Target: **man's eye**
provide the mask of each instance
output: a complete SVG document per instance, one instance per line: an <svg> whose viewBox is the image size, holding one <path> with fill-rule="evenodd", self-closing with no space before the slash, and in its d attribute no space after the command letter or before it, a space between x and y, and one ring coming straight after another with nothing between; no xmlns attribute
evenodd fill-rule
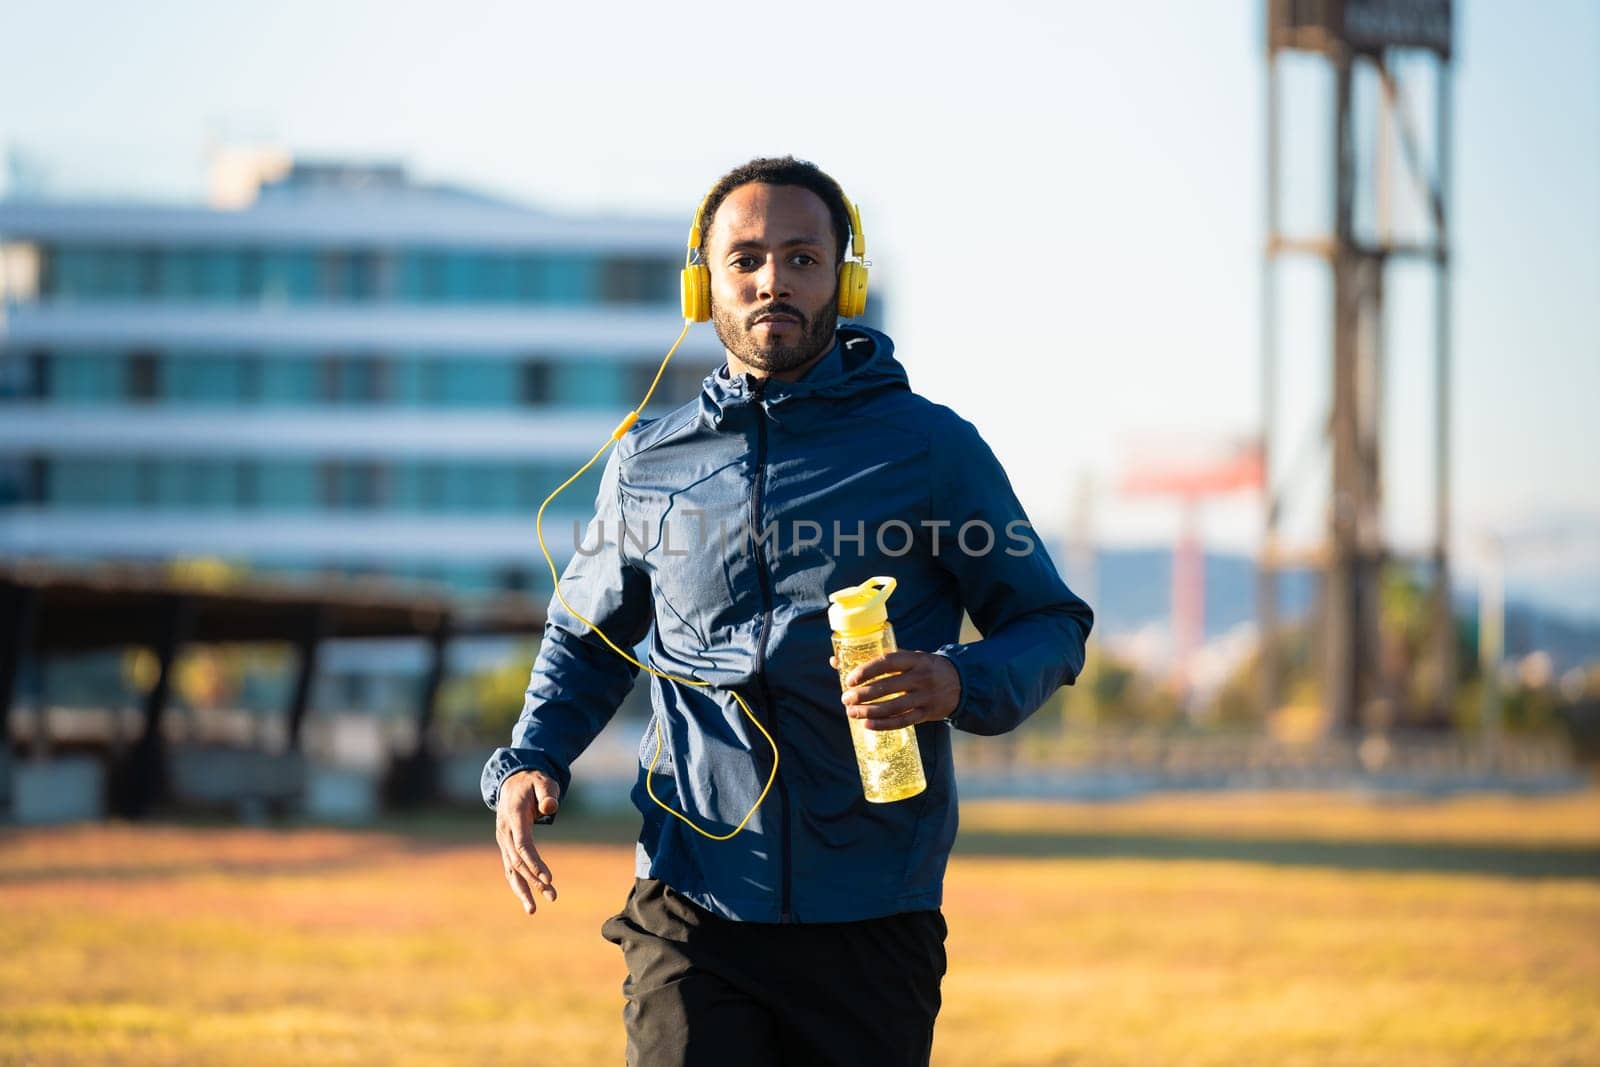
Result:
<svg viewBox="0 0 1600 1067"><path fill-rule="evenodd" d="M758 261L752 256L745 255L737 257L733 260L732 265L735 269L744 270L754 269Z"/></svg>
<svg viewBox="0 0 1600 1067"><path fill-rule="evenodd" d="M790 261L799 266L809 266L818 262L815 257L807 253L796 253Z"/></svg>

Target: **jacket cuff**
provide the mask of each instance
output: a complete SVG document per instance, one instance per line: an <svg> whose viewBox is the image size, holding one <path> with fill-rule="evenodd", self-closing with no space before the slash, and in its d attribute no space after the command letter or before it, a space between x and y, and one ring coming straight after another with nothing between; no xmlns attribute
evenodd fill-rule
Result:
<svg viewBox="0 0 1600 1067"><path fill-rule="evenodd" d="M957 643L952 643L939 647L933 654L946 658L956 669L960 684L960 693L956 708L943 720L953 727L961 728L967 712L972 703L971 679L963 661L968 646Z"/></svg>

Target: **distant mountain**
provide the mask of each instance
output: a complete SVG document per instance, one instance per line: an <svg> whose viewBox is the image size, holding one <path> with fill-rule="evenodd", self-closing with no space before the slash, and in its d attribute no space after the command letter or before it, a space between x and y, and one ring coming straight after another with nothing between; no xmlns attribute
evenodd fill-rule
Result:
<svg viewBox="0 0 1600 1067"><path fill-rule="evenodd" d="M1506 606L1505 645L1508 660L1518 658L1536 650L1550 654L1554 670L1559 674L1575 666L1600 662L1600 622L1571 617L1536 605L1513 601ZM1476 634L1477 604L1475 597L1458 597L1455 606L1457 617L1468 619L1472 634Z"/></svg>
<svg viewBox="0 0 1600 1067"><path fill-rule="evenodd" d="M1168 549L1101 549L1098 554L1092 605L1100 633L1113 634L1139 629L1154 623L1167 623L1171 613L1172 554ZM1205 636L1207 641L1256 618L1256 565L1253 559L1238 555L1206 554L1204 558L1205 607ZM1316 572L1298 568L1279 573L1279 607L1284 619L1300 618L1310 612L1315 602Z"/></svg>

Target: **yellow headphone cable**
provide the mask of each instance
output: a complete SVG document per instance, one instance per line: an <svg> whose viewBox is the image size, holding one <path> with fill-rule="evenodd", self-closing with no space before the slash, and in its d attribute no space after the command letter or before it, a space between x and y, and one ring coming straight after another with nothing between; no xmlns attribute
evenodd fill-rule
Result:
<svg viewBox="0 0 1600 1067"><path fill-rule="evenodd" d="M542 522L546 508L564 490L588 471L614 443L618 442L635 422L653 394L671 358L686 337L692 321L686 320L682 331L667 353L641 403L626 415L599 450L576 472L547 496L537 511L535 533L552 575L556 596L568 613L588 626L613 651L631 664L662 680L698 687L711 687L709 682L664 673L640 662L610 639L596 624L573 608L565 599L560 587L560 577L543 535ZM773 751L772 768L759 796L734 829L726 834L714 834L702 828L686 815L660 800L652 789L653 770L662 751L663 739L659 717L652 715L656 741L655 751L647 769L646 790L652 801L702 835L716 841L729 840L743 830L767 796L776 778L779 756L776 742L736 690L729 690L745 714L767 740Z"/></svg>

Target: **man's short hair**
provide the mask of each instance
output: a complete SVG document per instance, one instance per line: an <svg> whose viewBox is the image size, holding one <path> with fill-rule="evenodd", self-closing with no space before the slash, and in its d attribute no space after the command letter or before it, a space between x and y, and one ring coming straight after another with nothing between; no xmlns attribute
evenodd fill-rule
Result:
<svg viewBox="0 0 1600 1067"><path fill-rule="evenodd" d="M712 221L722 202L735 188L753 183L781 186L795 186L809 190L820 198L828 210L836 238L836 262L843 262L850 232L850 217L843 191L838 183L814 164L791 156L774 158L756 158L730 171L717 181L705 200L699 257L705 262Z"/></svg>

